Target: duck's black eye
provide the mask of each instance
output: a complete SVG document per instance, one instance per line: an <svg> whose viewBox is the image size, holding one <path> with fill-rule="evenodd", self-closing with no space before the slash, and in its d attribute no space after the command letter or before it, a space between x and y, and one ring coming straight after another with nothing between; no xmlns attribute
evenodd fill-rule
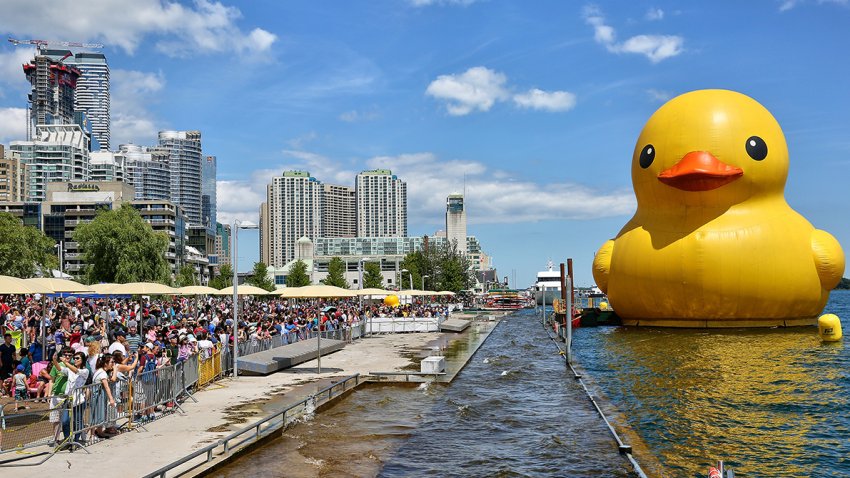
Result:
<svg viewBox="0 0 850 478"><path fill-rule="evenodd" d="M759 161L765 159L768 153L768 149L766 144L764 140L757 136L752 136L746 140L746 150L749 156L753 159Z"/></svg>
<svg viewBox="0 0 850 478"><path fill-rule="evenodd" d="M647 144L643 149L640 156L639 161L640 166L644 169L648 168L654 160L655 156L655 147L651 144Z"/></svg>

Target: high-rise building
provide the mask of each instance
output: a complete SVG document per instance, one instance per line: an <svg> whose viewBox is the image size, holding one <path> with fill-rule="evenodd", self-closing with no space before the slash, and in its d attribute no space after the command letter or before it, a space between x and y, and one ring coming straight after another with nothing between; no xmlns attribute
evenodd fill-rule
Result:
<svg viewBox="0 0 850 478"><path fill-rule="evenodd" d="M274 177L267 189L268 219L268 232L269 266L281 267L295 258L297 240L304 237L314 240L321 234L321 215L322 183L305 171L286 171L279 177Z"/></svg>
<svg viewBox="0 0 850 478"><path fill-rule="evenodd" d="M51 182L64 181L87 181L90 177L89 137L78 124L51 124L36 126L35 135L32 141L11 141L10 150L19 154L21 160L29 169L29 176L26 186L25 201L43 201L46 197L46 185Z"/></svg>
<svg viewBox="0 0 850 478"><path fill-rule="evenodd" d="M134 186L136 200L171 200L171 176L169 164L170 151L164 148L154 147L147 147L131 144L121 144L115 154L116 158L121 157L125 166L124 181Z"/></svg>
<svg viewBox="0 0 850 478"><path fill-rule="evenodd" d="M93 135L99 144L101 151L110 151L110 73L106 58L102 53L96 53L80 52L65 60L65 64L74 67L80 72L81 76L77 79L74 94L74 106L76 111L83 112L91 123Z"/></svg>
<svg viewBox="0 0 850 478"><path fill-rule="evenodd" d="M269 213L268 202L262 202L260 206L259 215L259 239L260 261L265 264L270 264L271 258L270 248ZM271 193L271 184L267 188L267 198Z"/></svg>
<svg viewBox="0 0 850 478"><path fill-rule="evenodd" d="M63 59L71 55L71 51L43 49L38 51L34 59L30 62L23 65L23 70L32 87L29 97L30 109L30 127L27 132L33 132L38 125L57 124L73 124L75 108L74 99L77 82L81 75L80 71L72 65L64 63Z"/></svg>
<svg viewBox="0 0 850 478"><path fill-rule="evenodd" d="M390 170L379 169L370 171L364 171L358 174L355 182L357 213L357 237L407 237L407 192L406 183L397 178Z"/></svg>
<svg viewBox="0 0 850 478"><path fill-rule="evenodd" d="M213 234L216 227L217 202L216 195L216 167L217 160L215 156L206 156L202 163L202 224Z"/></svg>
<svg viewBox="0 0 850 478"><path fill-rule="evenodd" d="M455 244L459 253L467 255L467 224L466 213L464 203L464 197L462 194L454 193L448 196L446 202L446 237L450 244Z"/></svg>
<svg viewBox="0 0 850 478"><path fill-rule="evenodd" d="M322 226L321 237L355 237L356 233L356 205L355 190L350 187L341 186L329 184L324 184L322 195Z"/></svg>
<svg viewBox="0 0 850 478"><path fill-rule="evenodd" d="M19 153L15 152L5 152L3 144L0 144L0 202L22 202L25 198L25 187L27 183L29 167L21 161Z"/></svg>
<svg viewBox="0 0 850 478"><path fill-rule="evenodd" d="M215 251L218 258L219 267L226 264L231 264L230 235L231 227L230 225L224 225L220 223L216 223L216 228Z"/></svg>
<svg viewBox="0 0 850 478"><path fill-rule="evenodd" d="M90 181L118 181L125 182L126 166L124 157L116 153L105 151L98 151L90 153Z"/></svg>
<svg viewBox="0 0 850 478"><path fill-rule="evenodd" d="M202 162L201 131L160 131L159 136L159 146L169 152L169 158L171 197L171 201L183 209L191 224L203 225L202 206Z"/></svg>

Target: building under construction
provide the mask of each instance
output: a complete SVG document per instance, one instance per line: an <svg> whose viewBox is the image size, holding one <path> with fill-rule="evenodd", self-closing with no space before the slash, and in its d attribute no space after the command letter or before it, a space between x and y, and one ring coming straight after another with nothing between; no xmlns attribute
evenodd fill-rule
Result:
<svg viewBox="0 0 850 478"><path fill-rule="evenodd" d="M30 127L27 131L32 132L36 125L59 124L73 124L75 111L74 94L81 72L72 66L63 63L66 57L71 56L71 51L60 50L39 49L31 62L23 65L25 75L32 86L32 90L29 96L31 110L30 115Z"/></svg>

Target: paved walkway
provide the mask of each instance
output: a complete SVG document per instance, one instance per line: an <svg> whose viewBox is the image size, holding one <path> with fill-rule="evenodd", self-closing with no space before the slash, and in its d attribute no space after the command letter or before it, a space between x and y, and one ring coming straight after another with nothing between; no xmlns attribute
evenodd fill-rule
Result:
<svg viewBox="0 0 850 478"><path fill-rule="evenodd" d="M90 454L80 451L74 453L62 452L35 468L26 467L17 469L23 474L35 473L45 476L76 476L98 470L111 470L121 476L141 476L154 471L248 424L258 420L270 412L298 402L334 381L358 373L365 375L372 371L398 371L411 363L410 354L417 352L442 335L438 333L409 334L377 336L360 340L333 354L322 358L322 375L316 373L316 360L267 376L241 376L237 379L224 379L195 394L198 403L187 401L182 406L186 413L167 416L145 426L146 430L128 432L89 447ZM7 468L11 476L16 468Z"/></svg>

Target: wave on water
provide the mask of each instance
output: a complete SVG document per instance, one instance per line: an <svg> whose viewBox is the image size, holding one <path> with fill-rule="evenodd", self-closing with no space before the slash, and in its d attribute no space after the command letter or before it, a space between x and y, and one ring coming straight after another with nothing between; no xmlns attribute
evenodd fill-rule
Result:
<svg viewBox="0 0 850 478"><path fill-rule="evenodd" d="M485 357L482 362L482 363L486 364L490 363L490 359Z"/></svg>

